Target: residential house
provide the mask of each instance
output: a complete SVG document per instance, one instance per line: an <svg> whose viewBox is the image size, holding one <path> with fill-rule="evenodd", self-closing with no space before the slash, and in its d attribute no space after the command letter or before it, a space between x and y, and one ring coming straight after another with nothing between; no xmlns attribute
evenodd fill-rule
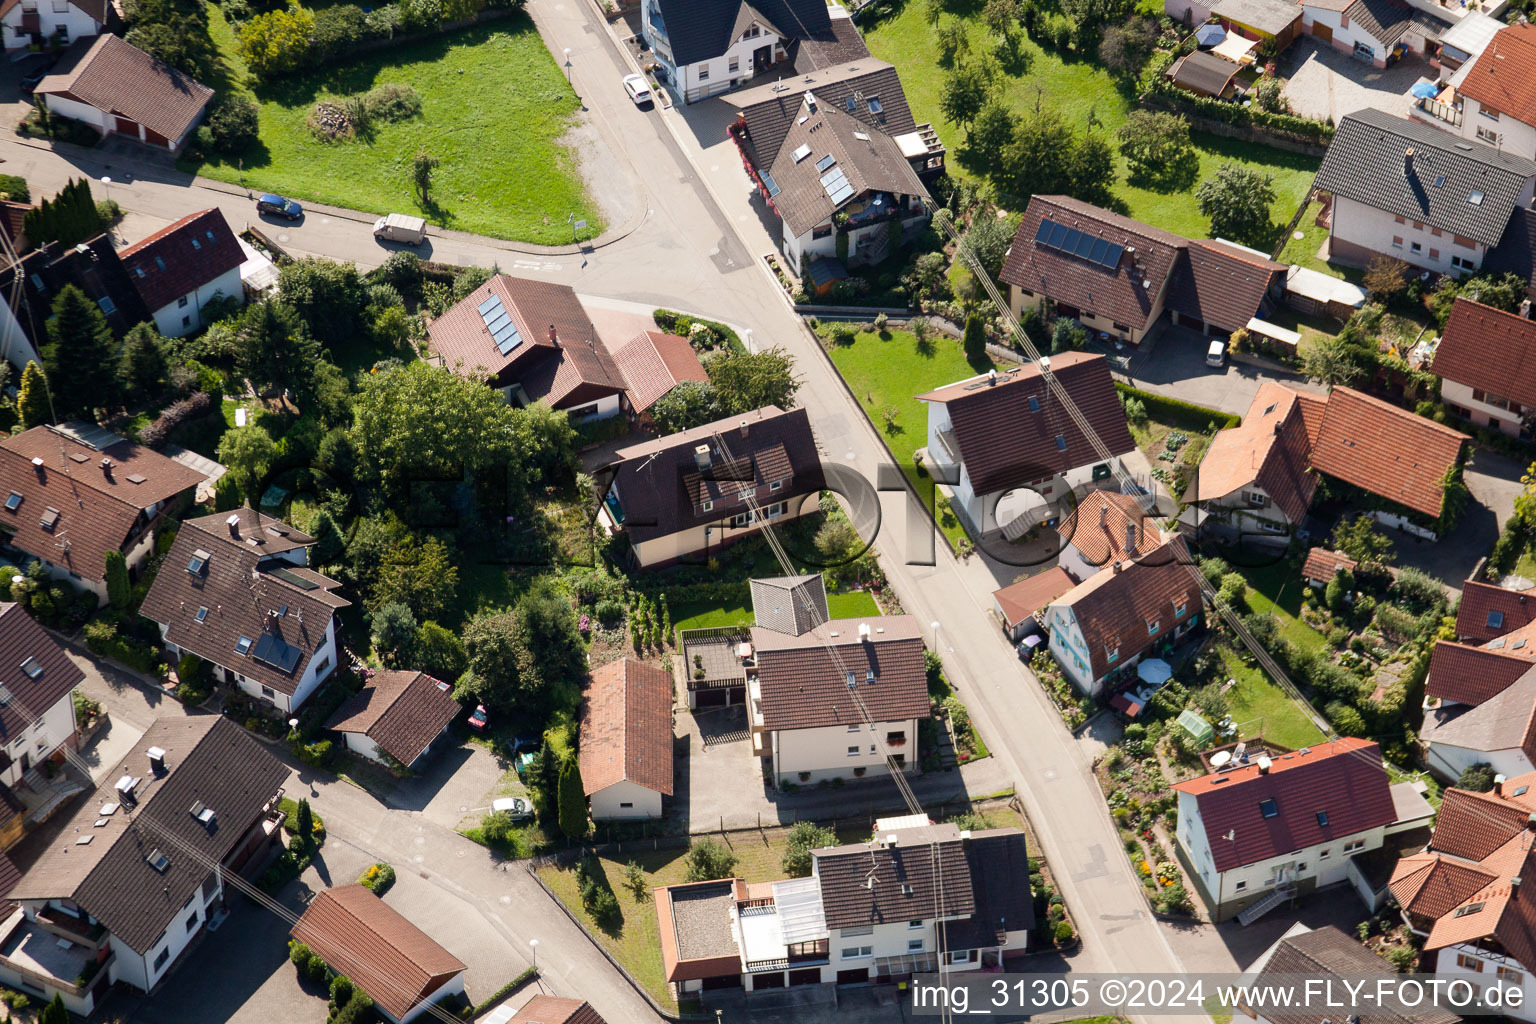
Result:
<svg viewBox="0 0 1536 1024"><path fill-rule="evenodd" d="M245 258L239 242L219 209L211 208L186 216L117 254L154 319L157 330L166 337L179 337L209 327L212 318L204 318L204 307L216 300L245 300L239 271ZM221 301L219 317L225 312Z"/></svg>
<svg viewBox="0 0 1536 1024"><path fill-rule="evenodd" d="M1315 589L1325 588L1341 571L1353 572L1357 566L1356 562L1339 552L1319 547L1314 547L1309 550L1303 565L1301 575L1302 579Z"/></svg>
<svg viewBox="0 0 1536 1024"><path fill-rule="evenodd" d="M73 693L85 675L62 647L16 603L4 602L0 604L0 690L8 696L0 706L0 784L13 787L46 761L60 764L78 744L73 703Z"/></svg>
<svg viewBox="0 0 1536 1024"><path fill-rule="evenodd" d="M497 1009L484 1018L487 1024L605 1024L604 1020L589 1003L583 1000L538 994L515 1011L505 1007Z"/></svg>
<svg viewBox="0 0 1536 1024"><path fill-rule="evenodd" d="M420 671L402 670L375 671L362 689L347 700L326 723L326 728L343 734L347 747L360 755L376 762L414 769L424 760L438 739L446 735L461 706L453 697L451 686Z"/></svg>
<svg viewBox="0 0 1536 1024"><path fill-rule="evenodd" d="M1009 286L1009 306L1017 317L1026 305L1041 307L1043 315L1076 318L1088 329L1137 345L1160 323L1165 310L1174 322L1222 339L1238 328L1261 332L1273 328L1260 319L1283 293L1286 268L1255 251L1220 240L1190 240L1064 195L1031 197L999 277Z"/></svg>
<svg viewBox="0 0 1536 1024"><path fill-rule="evenodd" d="M1359 985L1363 978L1379 975L1384 983L1397 974L1397 968L1353 936L1347 935L1334 925L1313 929L1298 921L1246 970L1255 986L1274 985L1276 990L1301 976L1327 986L1331 991L1342 992L1345 985ZM1352 1006L1359 1024L1460 1024L1461 1018L1454 1013L1419 1010L1411 1015L1387 1007ZM1314 1010L1252 1006L1240 1003L1235 1009L1243 1018L1263 1024L1316 1024L1319 1014Z"/></svg>
<svg viewBox="0 0 1536 1024"><path fill-rule="evenodd" d="M1111 682L1133 669L1143 656L1185 636L1201 622L1201 594L1190 553L1179 536L1133 560L1113 562L1050 603L1043 615L1051 653L1069 680L1083 693L1096 697L1107 695Z"/></svg>
<svg viewBox="0 0 1536 1024"><path fill-rule="evenodd" d="M566 410L574 423L618 414L626 382L573 289L566 286L497 274L427 326L432 357L455 371L480 377L503 394L509 402L522 407L541 400L558 410Z"/></svg>
<svg viewBox="0 0 1536 1024"><path fill-rule="evenodd" d="M393 1024L407 1024L426 1015L433 1006L464 993L465 964L405 917L359 883L324 889L316 893L292 929L290 934L320 956L335 972L348 978L372 1000L376 1011Z"/></svg>
<svg viewBox="0 0 1536 1024"><path fill-rule="evenodd" d="M1522 440L1530 440L1532 422L1536 417L1536 322L1465 298L1457 298L1435 352L1432 369L1441 379L1441 398L1453 413L1479 427L1497 431Z"/></svg>
<svg viewBox="0 0 1536 1024"><path fill-rule="evenodd" d="M42 12L39 0L7 0L0 4L0 24L3 28L3 44L6 51L13 52L55 41L67 43L100 34L114 13L109 0L51 0L49 12Z"/></svg>
<svg viewBox="0 0 1536 1024"><path fill-rule="evenodd" d="M16 368L16 377L29 361L41 363L40 349L47 343L46 324L59 291L72 284L100 307L115 335L120 337L135 325L150 319L150 314L124 266L110 236L103 233L72 248L62 249L54 242L46 243L0 271L0 356Z"/></svg>
<svg viewBox="0 0 1536 1024"><path fill-rule="evenodd" d="M578 763L584 789L593 819L597 821L656 818L663 816L663 798L673 794L673 679L669 672L626 657L591 671L585 683L579 717Z"/></svg>
<svg viewBox="0 0 1536 1024"><path fill-rule="evenodd" d="M1486 26L1475 32L1482 51L1468 55L1438 96L1420 99L1409 109L1414 116L1466 140L1482 142L1517 158L1536 159L1536 48L1536 24L1507 25L1494 21L1495 32L1488 39Z"/></svg>
<svg viewBox="0 0 1536 1024"><path fill-rule="evenodd" d="M1342 118L1314 181L1314 188L1332 194L1328 247L1331 260L1363 266L1384 254L1433 273L1469 274L1479 269L1488 250L1498 244L1514 211L1531 203L1536 162L1475 140L1461 140L1428 124L1373 109L1361 109Z"/></svg>
<svg viewBox="0 0 1536 1024"><path fill-rule="evenodd" d="M1535 773L1499 782L1491 792L1479 793L1453 788L1444 790L1430 845L1420 853L1402 858L1392 876L1391 889L1411 930L1424 937L1420 969L1445 979L1466 982L1480 988L1494 983L1521 989L1525 999L1519 1006L1511 1000L1504 1012L1522 1021L1536 1019L1532 1001L1536 994L1531 972L1536 969L1536 913L1527 894L1521 892L1522 879L1536 873L1531 841L1532 817L1536 812Z"/></svg>
<svg viewBox="0 0 1536 1024"><path fill-rule="evenodd" d="M642 33L658 61L657 78L673 87L686 105L725 92L760 75L770 74L778 77L868 57L868 50L845 9L817 0L731 0L701 4L693 0L647 0L642 6Z"/></svg>
<svg viewBox="0 0 1536 1024"><path fill-rule="evenodd" d="M1211 17L1216 20L1230 33L1255 42L1273 41L1277 53L1284 51L1301 33L1302 9L1294 0L1216 0L1211 9Z"/></svg>
<svg viewBox="0 0 1536 1024"><path fill-rule="evenodd" d="M617 349L612 357L627 387L619 399L622 410L642 425L651 426L651 407L682 382L708 382L708 377L688 338L647 329Z"/></svg>
<svg viewBox="0 0 1536 1024"><path fill-rule="evenodd" d="M6 494L0 514L0 535L8 546L43 563L50 576L95 593L101 603L106 603L105 559L109 550L123 554L133 579L153 552L159 531L191 499L203 473L93 425L72 423L59 426L39 426L0 441L0 493Z"/></svg>
<svg viewBox="0 0 1536 1024"><path fill-rule="evenodd" d="M781 251L795 271L812 259L831 256L850 263L879 263L891 250L891 237L927 223L934 202L896 137L874 130L843 107L822 101L807 91L775 157L759 175L768 202L782 220Z"/></svg>
<svg viewBox="0 0 1536 1024"><path fill-rule="evenodd" d="M1178 796L1177 848L1213 921L1237 916L1245 924L1284 901L1348 880L1351 858L1381 847L1387 834L1423 824L1420 820L1400 821L1377 743L1357 738L1344 738L1251 762L1234 759L1213 772L1171 785Z"/></svg>
<svg viewBox="0 0 1536 1024"><path fill-rule="evenodd" d="M1474 643L1491 640L1523 627L1536 619L1536 592L1511 590L1475 580L1468 580L1463 583L1456 623L1456 635L1461 640Z"/></svg>
<svg viewBox="0 0 1536 1024"><path fill-rule="evenodd" d="M1488 764L1498 775L1514 777L1536 770L1536 671L1536 651L1524 637L1524 652L1502 651L1438 642L1432 655L1431 670L1434 681L1427 690L1428 700L1419 734L1426 765L1439 777L1454 782L1473 764Z"/></svg>
<svg viewBox="0 0 1536 1024"><path fill-rule="evenodd" d="M1517 206L1512 213L1499 242L1485 253L1481 269L1483 274L1498 277L1512 272L1526 283L1526 297L1536 302L1536 210L1528 206Z"/></svg>
<svg viewBox="0 0 1536 1024"><path fill-rule="evenodd" d="M52 114L78 120L96 129L103 136L115 135L137 140L149 146L179 153L201 120L215 91L113 35L106 34L72 43L53 70L36 86L35 95L43 97Z"/></svg>
<svg viewBox="0 0 1536 1024"><path fill-rule="evenodd" d="M1111 564L1145 555L1161 546L1167 538L1136 496L1109 491L1094 491L1087 494L1066 519L1055 528L1062 539L1057 564L1077 582L1087 579Z"/></svg>
<svg viewBox="0 0 1536 1024"><path fill-rule="evenodd" d="M141 614L159 624L167 655L174 660L189 653L211 664L214 677L285 712L296 711L334 670L339 660L335 616L351 603L333 592L340 584L307 567L308 550L316 540L271 517L246 507L184 521L141 607Z"/></svg>
<svg viewBox="0 0 1536 1024"><path fill-rule="evenodd" d="M225 877L261 860L278 834L283 816L278 805L290 769L239 726L219 715L157 718L107 778L115 780L105 794L87 800L49 842L8 895L16 907L0 926L0 983L51 998L59 994L73 1014L89 1015L114 983L143 993L153 990L171 971L211 918L224 911Z"/></svg>
<svg viewBox="0 0 1536 1024"><path fill-rule="evenodd" d="M1136 450L1106 361L1101 355L1072 350L1002 372L995 371L916 396L928 404L926 463L931 474L953 491L953 505L977 537L1000 529L1009 540L1069 513L1068 495L1083 495L1104 480L1111 487L1124 455ZM1106 463L1052 387L1046 371L1062 386L1113 459Z"/></svg>
<svg viewBox="0 0 1536 1024"><path fill-rule="evenodd" d="M1454 78L1456 72L1469 62L1478 58L1492 43L1500 31L1506 27L1506 23L1480 10L1467 10L1459 21L1441 34L1436 62L1440 65L1442 82L1448 77Z"/></svg>
<svg viewBox="0 0 1536 1024"><path fill-rule="evenodd" d="M1009 640L1017 643L1029 636L1037 636L1043 632L1040 615L1049 605L1076 586L1077 582L1058 566L1054 566L993 592L994 610Z"/></svg>
<svg viewBox="0 0 1536 1024"><path fill-rule="evenodd" d="M808 984L906 983L915 975L943 969L950 972L1000 968L1026 953L1027 934L1034 924L1024 832L1015 828L961 831L954 824L934 825L918 815L877 821L875 837L868 842L813 850L810 877L749 885L741 878L670 886L654 890L665 978L681 993L739 985L752 992Z"/></svg>
<svg viewBox="0 0 1536 1024"><path fill-rule="evenodd" d="M629 538L632 558L641 567L665 566L683 559L704 560L736 540L756 532L764 523L788 520L820 509L816 498L824 485L819 453L804 409L784 411L771 406L736 417L732 417L618 450L606 471L609 479L598 521L611 533L623 532Z"/></svg>
<svg viewBox="0 0 1536 1024"><path fill-rule="evenodd" d="M1393 0L1301 0L1302 29L1318 40L1358 59L1368 61L1378 68L1384 68L1392 57L1410 54L1421 57L1431 57L1441 37L1454 23L1455 17L1446 10L1433 8L1429 3L1420 4Z"/></svg>
<svg viewBox="0 0 1536 1024"><path fill-rule="evenodd" d="M755 625L749 634L756 668L747 677L748 716L754 755L770 759L774 784L812 784L827 780L885 774L893 768L905 772L919 770L918 722L930 716L922 636L917 620L909 615L827 620L797 635Z"/></svg>
<svg viewBox="0 0 1536 1024"><path fill-rule="evenodd" d="M1264 381L1239 426L1217 431L1183 499L1211 515L1202 525L1203 530L1217 530L1247 538L1286 537L1302 523L1319 480L1309 469L1310 443L1308 411L1314 428L1321 422L1320 406L1324 398L1301 393L1275 381Z"/></svg>

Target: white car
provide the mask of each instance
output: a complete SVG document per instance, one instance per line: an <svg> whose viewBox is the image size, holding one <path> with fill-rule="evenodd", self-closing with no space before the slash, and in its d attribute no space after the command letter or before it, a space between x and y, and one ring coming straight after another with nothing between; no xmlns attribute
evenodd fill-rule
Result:
<svg viewBox="0 0 1536 1024"><path fill-rule="evenodd" d="M521 798L508 797L494 800L491 806L492 813L508 813L514 821L532 817L532 811L527 801Z"/></svg>
<svg viewBox="0 0 1536 1024"><path fill-rule="evenodd" d="M1221 368L1224 364L1225 356L1225 344L1220 341L1212 341L1209 346L1206 357L1206 364L1211 367Z"/></svg>
<svg viewBox="0 0 1536 1024"><path fill-rule="evenodd" d="M623 82L626 91L636 106L644 106L653 102L653 97L647 81L643 76L633 74L624 77Z"/></svg>

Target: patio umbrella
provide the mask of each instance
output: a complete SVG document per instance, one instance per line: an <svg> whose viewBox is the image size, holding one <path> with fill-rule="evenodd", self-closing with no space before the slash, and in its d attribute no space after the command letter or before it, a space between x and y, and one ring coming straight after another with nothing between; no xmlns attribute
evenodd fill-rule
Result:
<svg viewBox="0 0 1536 1024"><path fill-rule="evenodd" d="M1215 46L1225 40L1227 34L1223 27L1218 24L1206 24L1197 29L1195 33L1198 44L1203 47Z"/></svg>
<svg viewBox="0 0 1536 1024"><path fill-rule="evenodd" d="M1166 661L1156 658L1143 660L1137 667L1138 677L1147 682L1156 685L1166 682L1172 675L1171 667Z"/></svg>
<svg viewBox="0 0 1536 1024"><path fill-rule="evenodd" d="M1439 88L1435 83L1427 81L1421 81L1413 86L1410 90L1410 94L1417 99L1431 98L1437 95Z"/></svg>

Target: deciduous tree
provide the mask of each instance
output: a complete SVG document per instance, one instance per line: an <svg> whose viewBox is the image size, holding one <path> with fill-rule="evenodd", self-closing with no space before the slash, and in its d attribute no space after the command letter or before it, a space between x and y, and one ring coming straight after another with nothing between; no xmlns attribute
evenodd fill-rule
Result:
<svg viewBox="0 0 1536 1024"><path fill-rule="evenodd" d="M690 429L720 418L718 397L712 385L706 381L687 381L678 384L652 406L651 412L655 426L660 434L666 435Z"/></svg>
<svg viewBox="0 0 1536 1024"><path fill-rule="evenodd" d="M260 497L259 488L276 455L276 445L269 433L261 426L253 424L230 429L220 438L217 453L220 462L227 466L231 476L238 482L247 504L257 507Z"/></svg>
<svg viewBox="0 0 1536 1024"><path fill-rule="evenodd" d="M294 5L287 8L280 8L251 18L239 31L237 47L252 74L261 79L266 80L295 71L308 61L314 25L314 13L303 7Z"/></svg>
<svg viewBox="0 0 1536 1024"><path fill-rule="evenodd" d="M776 347L757 353L731 353L711 361L707 369L709 379L716 393L722 416L737 415L770 405L785 409L793 408L795 395L802 383L793 375L793 358L781 348Z"/></svg>
<svg viewBox="0 0 1536 1024"><path fill-rule="evenodd" d="M952 69L946 77L940 94L940 110L948 121L968 128L995 94L995 79L989 62L976 60L962 64Z"/></svg>
<svg viewBox="0 0 1536 1024"><path fill-rule="evenodd" d="M1273 231L1269 210L1276 199L1272 176L1234 163L1224 163L1213 177L1202 182L1196 191L1196 203L1201 213L1211 219L1210 237L1223 238L1249 245L1266 245Z"/></svg>
<svg viewBox="0 0 1536 1024"><path fill-rule="evenodd" d="M1118 133L1121 154L1126 158L1131 183L1154 189L1174 191L1186 189L1198 173L1199 157L1190 139L1188 119L1177 114L1134 109Z"/></svg>

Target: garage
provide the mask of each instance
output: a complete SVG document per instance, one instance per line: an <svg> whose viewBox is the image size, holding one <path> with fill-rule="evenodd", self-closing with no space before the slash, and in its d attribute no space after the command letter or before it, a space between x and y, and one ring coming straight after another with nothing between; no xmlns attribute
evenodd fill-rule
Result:
<svg viewBox="0 0 1536 1024"><path fill-rule="evenodd" d="M729 975L702 979L702 989L707 990L733 989L742 987L742 980L739 974Z"/></svg>
<svg viewBox="0 0 1536 1024"><path fill-rule="evenodd" d="M866 984L869 980L869 971L868 968L838 970L835 982L840 985L857 984Z"/></svg>
<svg viewBox="0 0 1536 1024"><path fill-rule="evenodd" d="M762 974L754 974L752 978L752 991L758 991L768 989L781 989L786 987L786 980L783 972L774 972Z"/></svg>
<svg viewBox="0 0 1536 1024"><path fill-rule="evenodd" d="M727 703L733 705L744 704L746 688L744 687L732 687L727 690Z"/></svg>
<svg viewBox="0 0 1536 1024"><path fill-rule="evenodd" d="M140 136L139 125L136 121L122 116L114 116L115 128L115 132L137 138Z"/></svg>
<svg viewBox="0 0 1536 1024"><path fill-rule="evenodd" d="M1312 35L1319 40L1331 44L1333 36L1333 30L1331 26L1322 22L1315 22L1311 28Z"/></svg>
<svg viewBox="0 0 1536 1024"><path fill-rule="evenodd" d="M706 708L721 707L726 706L728 690L724 688L714 688L710 689L701 689L694 691L694 705L698 708Z"/></svg>
<svg viewBox="0 0 1536 1024"><path fill-rule="evenodd" d="M821 984L821 971L819 967L794 970L789 972L789 985L794 986L812 985Z"/></svg>

